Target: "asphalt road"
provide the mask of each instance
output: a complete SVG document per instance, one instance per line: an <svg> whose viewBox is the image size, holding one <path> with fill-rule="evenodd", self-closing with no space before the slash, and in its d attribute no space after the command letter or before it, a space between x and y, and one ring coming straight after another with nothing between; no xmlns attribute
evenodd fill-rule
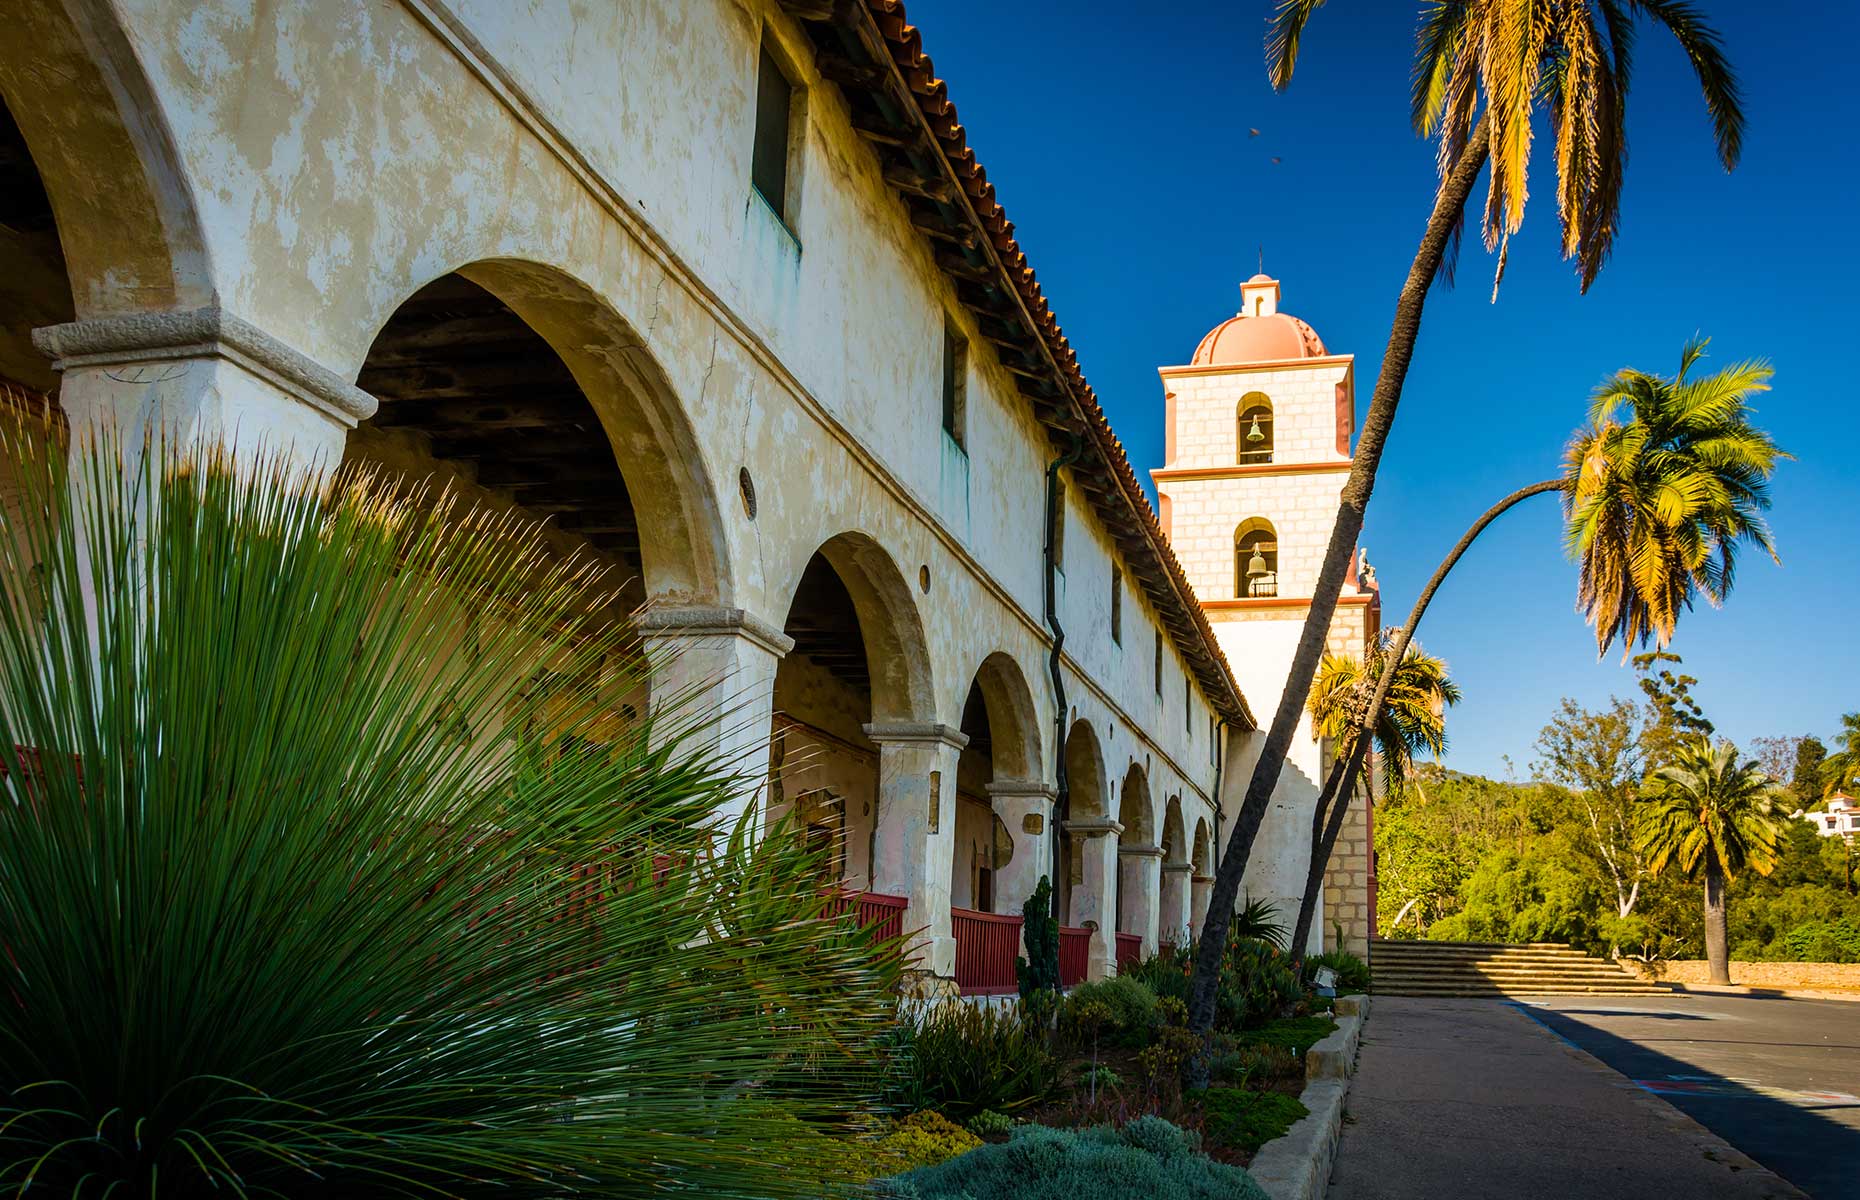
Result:
<svg viewBox="0 0 1860 1200"><path fill-rule="evenodd" d="M1521 1006L1488 999L1434 999L1376 996L1364 1031L1358 1069L1348 1096L1328 1200L1800 1200L1801 1192L1694 1121L1556 1035ZM1572 1024L1590 1017L1573 1013L1548 1019Z"/></svg>
<svg viewBox="0 0 1860 1200"><path fill-rule="evenodd" d="M1860 1200L1860 1002L1694 993L1653 996L1576 998L1519 1001L1520 1009L1652 1094L1656 1095L1817 1200Z"/></svg>

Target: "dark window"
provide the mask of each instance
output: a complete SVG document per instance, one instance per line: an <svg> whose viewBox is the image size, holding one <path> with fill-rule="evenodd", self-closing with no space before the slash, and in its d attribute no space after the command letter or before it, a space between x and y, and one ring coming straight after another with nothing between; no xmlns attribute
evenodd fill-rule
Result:
<svg viewBox="0 0 1860 1200"><path fill-rule="evenodd" d="M1185 732L1192 737L1192 696L1190 680L1185 675L1184 682L1184 716Z"/></svg>
<svg viewBox="0 0 1860 1200"><path fill-rule="evenodd" d="M772 55L765 46L760 53L757 85L756 114L752 167L752 183L757 191L778 216L786 220L786 192L788 165L789 122L792 88Z"/></svg>
<svg viewBox="0 0 1860 1200"><path fill-rule="evenodd" d="M1160 698L1162 689L1163 659L1163 637L1159 630L1154 636L1154 656L1153 669L1155 694Z"/></svg>
<svg viewBox="0 0 1860 1200"><path fill-rule="evenodd" d="M942 365L942 422L944 431L960 446L966 447L966 388L968 343L956 329L946 325L945 332Z"/></svg>
<svg viewBox="0 0 1860 1200"><path fill-rule="evenodd" d="M1121 572L1113 567L1111 575L1110 610L1110 621L1111 635L1114 642L1121 645Z"/></svg>

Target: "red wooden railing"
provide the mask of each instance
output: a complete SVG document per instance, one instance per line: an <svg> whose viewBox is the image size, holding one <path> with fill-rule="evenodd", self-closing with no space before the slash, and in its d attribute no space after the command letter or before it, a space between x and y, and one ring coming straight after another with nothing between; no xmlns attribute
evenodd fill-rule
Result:
<svg viewBox="0 0 1860 1200"><path fill-rule="evenodd" d="M1119 972L1141 961L1142 940L1141 935L1119 932L1115 936L1115 966Z"/></svg>
<svg viewBox="0 0 1860 1200"><path fill-rule="evenodd" d="M952 929L956 945L955 978L962 995L997 995L1018 991L1016 962L1019 952L1023 917L1016 915L1002 915L957 908L951 908Z"/></svg>
<svg viewBox="0 0 1860 1200"><path fill-rule="evenodd" d="M1080 928L1060 927L1059 932L1059 974L1062 988L1069 988L1084 981L1087 975L1091 930Z"/></svg>
<svg viewBox="0 0 1860 1200"><path fill-rule="evenodd" d="M908 901L905 897L872 892L853 893L841 891L829 895L828 911L832 916L852 911L859 926L876 929L880 939L891 940L901 937L903 931L902 920Z"/></svg>

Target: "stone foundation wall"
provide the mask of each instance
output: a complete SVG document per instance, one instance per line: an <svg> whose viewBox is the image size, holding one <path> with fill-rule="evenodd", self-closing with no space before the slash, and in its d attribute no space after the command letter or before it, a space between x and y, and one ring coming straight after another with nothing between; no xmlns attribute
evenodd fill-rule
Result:
<svg viewBox="0 0 1860 1200"><path fill-rule="evenodd" d="M1367 959L1373 917L1369 886L1371 855L1367 809L1364 799L1360 796L1352 801L1325 873L1322 942L1326 951L1343 949ZM1337 926L1341 926L1343 936L1341 944L1337 939Z"/></svg>
<svg viewBox="0 0 1860 1200"><path fill-rule="evenodd" d="M1729 967L1733 983L1739 986L1814 989L1860 990L1860 964L1797 962L1746 962L1733 960ZM1708 964L1703 960L1674 960L1650 964L1632 964L1642 976L1670 983L1703 984L1708 981Z"/></svg>

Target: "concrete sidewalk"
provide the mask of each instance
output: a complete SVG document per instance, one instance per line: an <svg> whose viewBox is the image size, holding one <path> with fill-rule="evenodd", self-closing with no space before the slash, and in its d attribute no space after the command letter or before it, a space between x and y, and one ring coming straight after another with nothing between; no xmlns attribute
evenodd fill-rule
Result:
<svg viewBox="0 0 1860 1200"><path fill-rule="evenodd" d="M1364 1030L1358 1073L1349 1097L1329 1195L1332 1200L1615 1200L1800 1200L1803 1194L1672 1108L1501 1001L1376 997L1373 1017Z"/></svg>

